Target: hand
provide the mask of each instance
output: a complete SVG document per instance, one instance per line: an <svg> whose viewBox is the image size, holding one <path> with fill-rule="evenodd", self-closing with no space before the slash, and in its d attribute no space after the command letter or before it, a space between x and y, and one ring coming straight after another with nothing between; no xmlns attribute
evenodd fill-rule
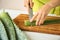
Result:
<svg viewBox="0 0 60 40"><path fill-rule="evenodd" d="M32 0L24 0L24 6L28 8L28 7L32 8L33 7L33 3Z"/></svg>
<svg viewBox="0 0 60 40"><path fill-rule="evenodd" d="M45 20L47 15L51 8L52 7L47 4L45 4L42 8L38 10L38 12L34 15L30 21L32 22L35 18L36 20L36 25L40 25L44 23Z"/></svg>

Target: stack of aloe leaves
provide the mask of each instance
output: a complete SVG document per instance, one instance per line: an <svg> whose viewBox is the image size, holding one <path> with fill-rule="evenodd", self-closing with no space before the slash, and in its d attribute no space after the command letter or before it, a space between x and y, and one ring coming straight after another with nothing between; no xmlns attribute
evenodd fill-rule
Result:
<svg viewBox="0 0 60 40"><path fill-rule="evenodd" d="M4 12L6 11L0 13L0 40L28 40L27 36L23 33L25 32L22 32L12 20L8 13L9 12Z"/></svg>

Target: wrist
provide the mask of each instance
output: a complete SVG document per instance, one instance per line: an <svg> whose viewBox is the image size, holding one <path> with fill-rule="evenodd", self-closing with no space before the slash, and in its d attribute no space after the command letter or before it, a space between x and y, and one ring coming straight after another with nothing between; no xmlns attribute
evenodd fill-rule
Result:
<svg viewBox="0 0 60 40"><path fill-rule="evenodd" d="M46 4L51 8L57 7L52 3L50 2Z"/></svg>
<svg viewBox="0 0 60 40"><path fill-rule="evenodd" d="M45 3L45 8L50 9L54 8L53 7L53 5L48 3L46 5Z"/></svg>

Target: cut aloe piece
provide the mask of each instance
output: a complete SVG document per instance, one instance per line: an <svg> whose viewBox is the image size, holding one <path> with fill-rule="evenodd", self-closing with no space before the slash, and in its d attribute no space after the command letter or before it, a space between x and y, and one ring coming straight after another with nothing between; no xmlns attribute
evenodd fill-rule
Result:
<svg viewBox="0 0 60 40"><path fill-rule="evenodd" d="M35 21L31 22L29 20L25 20L24 22L25 26L35 26Z"/></svg>

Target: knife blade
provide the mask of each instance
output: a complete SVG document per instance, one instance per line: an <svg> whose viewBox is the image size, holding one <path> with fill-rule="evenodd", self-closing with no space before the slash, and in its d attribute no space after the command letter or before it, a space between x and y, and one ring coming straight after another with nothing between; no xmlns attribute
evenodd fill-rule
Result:
<svg viewBox="0 0 60 40"><path fill-rule="evenodd" d="M33 16L33 12L32 8L29 8L29 18L30 20Z"/></svg>

